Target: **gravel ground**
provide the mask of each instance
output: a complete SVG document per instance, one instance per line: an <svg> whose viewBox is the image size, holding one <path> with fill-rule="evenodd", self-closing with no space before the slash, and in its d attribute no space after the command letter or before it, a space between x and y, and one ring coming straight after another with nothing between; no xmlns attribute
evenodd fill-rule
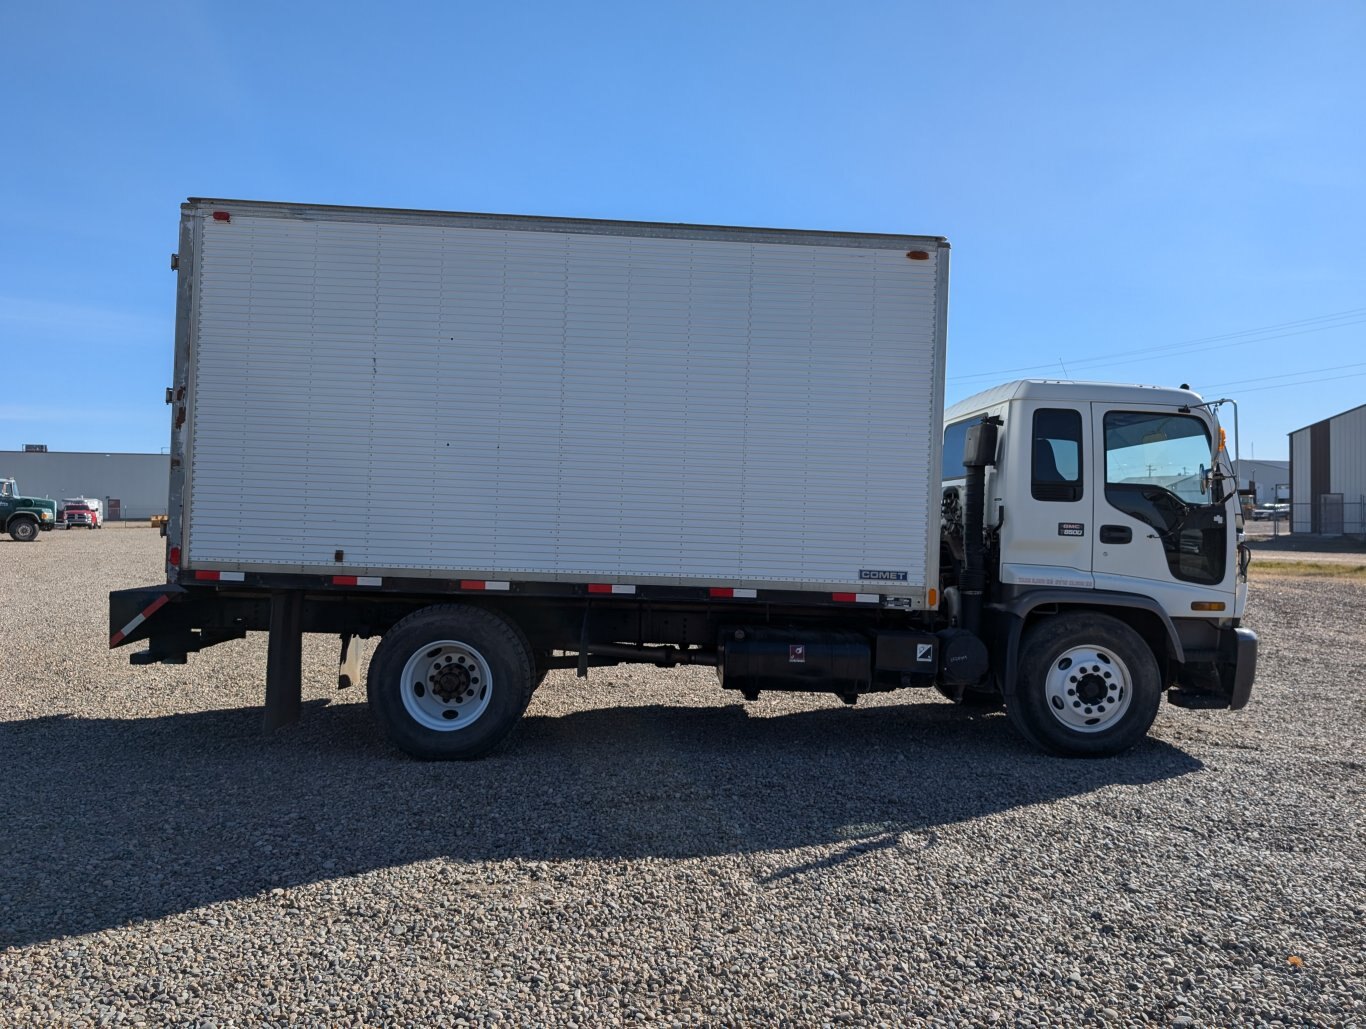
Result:
<svg viewBox="0 0 1366 1029"><path fill-rule="evenodd" d="M194 655L187 666L132 669L125 651L106 651L106 590L157 581L162 541L153 530L48 534L38 545L0 544L0 1022L7 1024L587 1024L635 1022L758 1024L1056 1023L1366 1025L1366 719L1361 662L1366 585L1282 578L1256 592L1251 622L1263 635L1262 670L1252 706L1240 714L1163 709L1151 740L1123 758L1089 762L1044 758L1019 742L1001 715L970 715L920 691L846 709L826 697L768 697L748 707L728 703L709 671L603 670L586 682L557 671L536 696L514 749L475 765L418 765L387 748L356 692L336 692L332 643L308 645L303 724L265 738L259 732L265 646L263 635Z"/></svg>

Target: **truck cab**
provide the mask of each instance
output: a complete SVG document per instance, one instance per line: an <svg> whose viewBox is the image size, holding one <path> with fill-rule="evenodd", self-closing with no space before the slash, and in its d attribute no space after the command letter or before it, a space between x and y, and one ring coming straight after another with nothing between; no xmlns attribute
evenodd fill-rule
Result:
<svg viewBox="0 0 1366 1029"><path fill-rule="evenodd" d="M101 500L81 497L62 500L60 520L65 529L80 528L97 529L103 525L103 514Z"/></svg>
<svg viewBox="0 0 1366 1029"><path fill-rule="evenodd" d="M40 532L49 531L56 526L56 502L50 499L25 497L20 494L16 481L11 478L0 479L0 531L8 533L17 542L31 542L37 540Z"/></svg>
<svg viewBox="0 0 1366 1029"><path fill-rule="evenodd" d="M1169 701L1188 707L1240 707L1247 702L1255 656L1255 636L1239 626L1247 602L1247 553L1238 540L1239 513L1236 480L1213 406L1189 390L1098 383L1028 380L1009 383L967 399L949 409L945 415L944 480L947 541L945 595L954 603L963 544L954 544L953 526L963 526L970 469L963 464L964 441L974 425L994 425L995 450L982 470L982 528L986 575L983 629L1002 651L998 688L1008 695L1033 674L1048 679L1048 670L1019 667L1029 641L1046 622L1056 631L1065 623L1101 617L1124 625L1147 644ZM1072 728L1100 733L1117 711L1101 702L1087 705L1068 692L1071 676L1059 677L1067 685L1056 698L1075 716L1062 719ZM1112 658L1113 640L1104 647L1077 641L1074 656L1090 653Z"/></svg>

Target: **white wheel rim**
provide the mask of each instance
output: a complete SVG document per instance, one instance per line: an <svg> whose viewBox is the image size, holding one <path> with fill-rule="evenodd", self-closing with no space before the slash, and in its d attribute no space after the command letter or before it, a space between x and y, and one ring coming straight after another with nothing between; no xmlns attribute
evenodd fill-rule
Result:
<svg viewBox="0 0 1366 1029"><path fill-rule="evenodd" d="M1132 679L1126 664L1111 650L1089 646L1079 646L1068 649L1055 657L1049 669L1045 683L1045 697L1048 708L1056 720L1071 730L1084 733L1096 733L1112 727L1124 717L1132 702Z"/></svg>
<svg viewBox="0 0 1366 1029"><path fill-rule="evenodd" d="M460 641L439 640L427 644L415 651L405 664L400 684L401 697L407 713L425 728L442 732L456 731L467 727L479 719L488 707L494 683L488 663L476 649Z"/></svg>

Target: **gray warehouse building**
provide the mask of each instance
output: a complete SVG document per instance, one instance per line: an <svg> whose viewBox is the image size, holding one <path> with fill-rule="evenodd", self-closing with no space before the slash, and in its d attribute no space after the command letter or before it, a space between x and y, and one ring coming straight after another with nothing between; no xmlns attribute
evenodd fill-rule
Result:
<svg viewBox="0 0 1366 1029"><path fill-rule="evenodd" d="M1291 532L1331 535L1348 534L1366 534L1366 403L1290 433L1292 500Z"/></svg>
<svg viewBox="0 0 1366 1029"><path fill-rule="evenodd" d="M1255 490L1254 503L1259 504L1267 504L1290 501L1290 462L1286 460L1259 460L1247 458L1242 458L1237 461L1237 468L1240 488Z"/></svg>
<svg viewBox="0 0 1366 1029"><path fill-rule="evenodd" d="M0 478L14 478L23 495L56 499L80 497L96 498L105 501L106 518L145 519L155 514L166 513L169 485L169 455L136 453L0 451Z"/></svg>

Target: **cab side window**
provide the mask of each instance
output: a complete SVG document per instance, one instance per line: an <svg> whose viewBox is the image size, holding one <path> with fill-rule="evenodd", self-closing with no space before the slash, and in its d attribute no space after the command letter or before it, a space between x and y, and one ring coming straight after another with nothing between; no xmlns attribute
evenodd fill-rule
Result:
<svg viewBox="0 0 1366 1029"><path fill-rule="evenodd" d="M1054 502L1079 502L1083 497L1082 420L1080 412L1069 409L1040 409L1034 413L1032 431L1031 494L1035 500Z"/></svg>

